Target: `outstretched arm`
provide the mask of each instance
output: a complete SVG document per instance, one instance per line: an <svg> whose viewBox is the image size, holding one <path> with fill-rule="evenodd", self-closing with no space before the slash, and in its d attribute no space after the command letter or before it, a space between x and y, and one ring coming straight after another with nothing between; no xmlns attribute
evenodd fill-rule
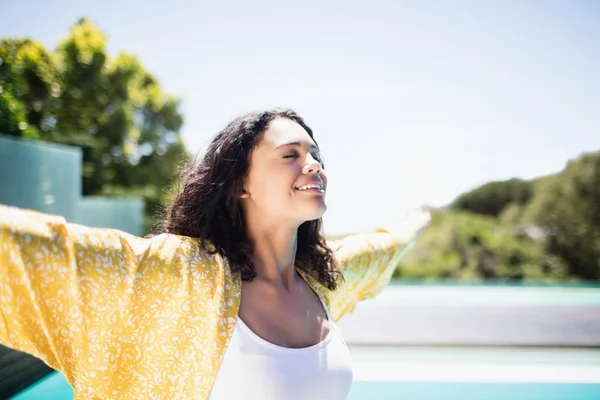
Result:
<svg viewBox="0 0 600 400"><path fill-rule="evenodd" d="M173 238L162 236L151 239L143 239L115 230L90 228L65 222L64 218L0 205L0 343L17 350L23 351L42 359L50 366L65 373L68 377L87 362L81 352L95 345L87 340L91 333L118 326L132 297L135 282L139 285L140 276L154 275L153 266L178 265L176 253L179 243Z"/></svg>
<svg viewBox="0 0 600 400"><path fill-rule="evenodd" d="M344 281L337 290L330 294L330 311L335 320L338 320L344 315L353 311L357 302L373 297L382 291L390 282L393 272L403 254L412 246L419 235L430 222L430 214L426 207L422 207L408 214L406 218L393 224L384 229L379 229L370 234L362 234L352 235L338 241L329 242L330 247L334 250L337 261L344 275Z"/></svg>

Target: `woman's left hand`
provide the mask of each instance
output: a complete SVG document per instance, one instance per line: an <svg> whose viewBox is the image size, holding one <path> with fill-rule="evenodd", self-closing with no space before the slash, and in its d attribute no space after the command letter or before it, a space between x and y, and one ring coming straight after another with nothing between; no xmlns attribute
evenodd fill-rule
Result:
<svg viewBox="0 0 600 400"><path fill-rule="evenodd" d="M431 222L431 215L427 206L423 205L410 211L401 219L393 221L385 230L392 234L396 239L402 243L406 243L411 242L414 238L418 237Z"/></svg>

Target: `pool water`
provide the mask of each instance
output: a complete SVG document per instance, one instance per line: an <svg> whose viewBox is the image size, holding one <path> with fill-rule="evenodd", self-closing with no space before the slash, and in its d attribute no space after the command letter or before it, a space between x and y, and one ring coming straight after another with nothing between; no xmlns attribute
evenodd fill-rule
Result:
<svg viewBox="0 0 600 400"><path fill-rule="evenodd" d="M492 307L496 306L509 307L569 306L588 307L600 306L600 287L580 287L558 286L554 287L495 285L460 286L456 285L416 285L406 286L395 282L388 287L374 299L367 300L371 303L389 306L400 305L405 306L409 305L430 306L469 306Z"/></svg>
<svg viewBox="0 0 600 400"><path fill-rule="evenodd" d="M471 382L465 383L432 382L428 383L416 382L359 382L354 383L348 400L375 400L379 399L412 400L431 400L435 399L454 400L596 400L600 399L600 384L563 384L557 383L551 384L545 383L541 384L531 383L489 383L483 382L475 383Z"/></svg>
<svg viewBox="0 0 600 400"><path fill-rule="evenodd" d="M433 347L350 346L354 364L354 381L348 400L439 400L600 400L600 349L570 348ZM13 400L64 400L73 399L73 391L60 373L53 373L13 398Z"/></svg>
<svg viewBox="0 0 600 400"><path fill-rule="evenodd" d="M600 400L600 349L588 348L482 347L424 347L352 346L355 380L348 400L372 399L431 400L435 399L458 400Z"/></svg>
<svg viewBox="0 0 600 400"><path fill-rule="evenodd" d="M432 400L436 399L455 400L600 400L600 384L539 383L515 383L463 382L459 383L439 382L381 382L355 381L352 387L348 400ZM15 400L64 400L73 399L74 394L72 389L59 373L53 373L32 387L13 398Z"/></svg>
<svg viewBox="0 0 600 400"><path fill-rule="evenodd" d="M53 372L29 387L10 399L27 400L68 400L74 398L74 391L64 378L63 375L57 372Z"/></svg>

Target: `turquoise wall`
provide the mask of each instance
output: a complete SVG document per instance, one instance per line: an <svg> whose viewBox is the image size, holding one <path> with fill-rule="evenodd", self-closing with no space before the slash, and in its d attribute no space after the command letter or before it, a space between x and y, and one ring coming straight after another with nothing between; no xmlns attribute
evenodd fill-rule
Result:
<svg viewBox="0 0 600 400"><path fill-rule="evenodd" d="M94 227L119 229L138 236L143 234L143 220L144 208L143 199L136 198L85 197L81 195L82 152L80 148L37 141L31 141L0 135L0 203L35 210L46 213L64 216L67 221Z"/></svg>

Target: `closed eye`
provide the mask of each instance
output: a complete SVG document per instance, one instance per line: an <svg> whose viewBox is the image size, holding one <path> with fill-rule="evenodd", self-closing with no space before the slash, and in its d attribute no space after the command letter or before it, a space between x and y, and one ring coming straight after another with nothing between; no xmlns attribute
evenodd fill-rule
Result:
<svg viewBox="0 0 600 400"><path fill-rule="evenodd" d="M282 157L285 159L290 158L298 158L300 154L296 153L291 153L293 154L289 154ZM318 163L323 164L321 157L315 154L312 154L313 159L315 159Z"/></svg>

